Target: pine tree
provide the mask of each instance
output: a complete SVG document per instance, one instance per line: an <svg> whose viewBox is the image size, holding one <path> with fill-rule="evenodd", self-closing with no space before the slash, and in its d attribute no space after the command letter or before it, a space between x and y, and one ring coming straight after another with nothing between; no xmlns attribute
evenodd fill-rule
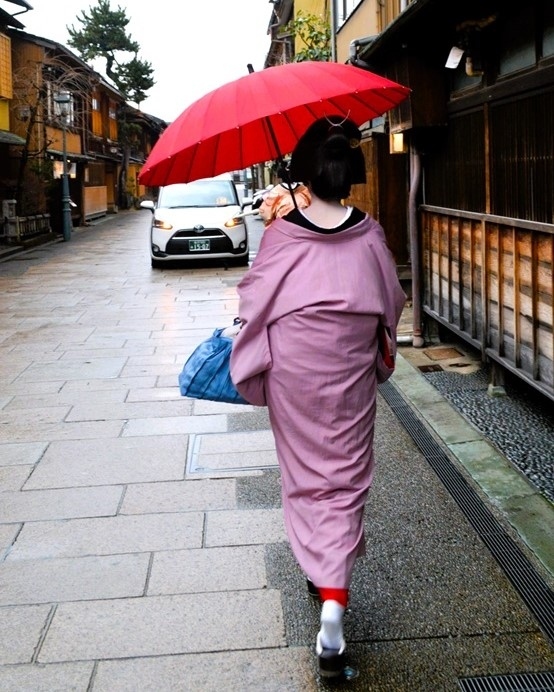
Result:
<svg viewBox="0 0 554 692"><path fill-rule="evenodd" d="M140 107L140 103L145 100L147 91L155 84L151 63L138 58L140 47L138 43L132 39L127 29L130 20L122 8L112 9L109 0L98 0L98 4L89 8L89 12L83 11L77 17L77 21L83 26L80 30L70 26L66 27L70 37L68 44L75 49L86 62L99 58L106 61L105 72L125 98ZM133 57L125 63L117 59L121 53L132 53Z"/></svg>

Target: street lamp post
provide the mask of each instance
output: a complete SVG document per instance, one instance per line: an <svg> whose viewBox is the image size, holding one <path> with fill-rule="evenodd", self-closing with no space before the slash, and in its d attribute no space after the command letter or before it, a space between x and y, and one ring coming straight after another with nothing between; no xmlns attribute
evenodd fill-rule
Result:
<svg viewBox="0 0 554 692"><path fill-rule="evenodd" d="M67 155L67 145L66 136L67 124L66 120L69 113L69 105L71 101L71 94L66 91L61 91L54 97L54 101L59 105L62 125L62 144L63 164L62 187L62 224L64 241L69 241L71 238L72 226L69 187L69 177Z"/></svg>

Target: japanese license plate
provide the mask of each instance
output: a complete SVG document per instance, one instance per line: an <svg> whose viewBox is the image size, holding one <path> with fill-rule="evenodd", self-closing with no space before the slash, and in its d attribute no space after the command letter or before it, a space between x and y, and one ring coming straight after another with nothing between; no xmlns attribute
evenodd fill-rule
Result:
<svg viewBox="0 0 554 692"><path fill-rule="evenodd" d="M191 239L188 241L189 251L192 252L204 252L210 250L210 239Z"/></svg>

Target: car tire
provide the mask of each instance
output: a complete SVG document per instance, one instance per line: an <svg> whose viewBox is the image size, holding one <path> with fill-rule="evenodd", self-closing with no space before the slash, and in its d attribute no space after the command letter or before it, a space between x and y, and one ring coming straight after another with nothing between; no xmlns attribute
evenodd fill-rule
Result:
<svg viewBox="0 0 554 692"><path fill-rule="evenodd" d="M243 257L239 258L236 262L236 266L248 266L249 262L249 253L248 253Z"/></svg>
<svg viewBox="0 0 554 692"><path fill-rule="evenodd" d="M151 258L151 265L152 269L162 269L164 265L164 263L160 261L153 258Z"/></svg>

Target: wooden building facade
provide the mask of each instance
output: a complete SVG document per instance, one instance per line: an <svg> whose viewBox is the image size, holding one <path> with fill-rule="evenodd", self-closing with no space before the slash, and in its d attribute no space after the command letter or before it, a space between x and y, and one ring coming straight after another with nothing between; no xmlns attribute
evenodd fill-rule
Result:
<svg viewBox="0 0 554 692"><path fill-rule="evenodd" d="M395 172L406 185L407 218L414 307L414 345L421 345L428 326L439 324L480 350L483 359L490 361L499 384L505 369L515 374L548 397L554 400L554 318L553 295L554 235L554 4L551 0L448 0L413 0L380 34L355 43L350 61L401 82L412 89L411 98L389 113L385 126L388 135L401 134L406 144L405 173Z"/></svg>
<svg viewBox="0 0 554 692"><path fill-rule="evenodd" d="M72 220L73 226L82 225L98 217L117 212L119 208L132 208L146 192L138 183L138 172L156 140L167 125L164 121L139 111L126 103L124 95L79 57L59 43L22 31L23 25L14 20L0 28L0 153L5 152L0 161L0 204L10 210L10 217L0 225L0 240L8 243L35 242L36 236L62 233L62 183L64 151L66 155ZM8 131L2 135L1 125ZM61 96L68 101L61 103Z"/></svg>

